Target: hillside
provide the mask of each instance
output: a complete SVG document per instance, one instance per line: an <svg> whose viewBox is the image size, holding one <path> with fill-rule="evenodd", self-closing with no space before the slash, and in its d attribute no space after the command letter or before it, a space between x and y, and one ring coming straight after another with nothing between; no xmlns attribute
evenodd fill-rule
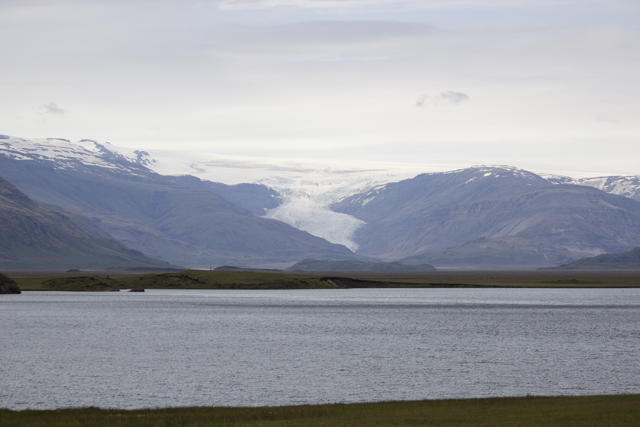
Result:
<svg viewBox="0 0 640 427"><path fill-rule="evenodd" d="M637 247L627 252L611 254L602 254L594 257L584 258L559 266L555 269L640 269L640 247Z"/></svg>
<svg viewBox="0 0 640 427"><path fill-rule="evenodd" d="M480 237L442 251L429 252L400 259L399 262L410 265L429 263L443 267L467 266L472 267L490 267L495 269L512 268L531 268L539 266L549 265L551 259L557 263L572 261L572 254L563 247L557 247L547 246L525 238L512 236L505 237Z"/></svg>
<svg viewBox="0 0 640 427"><path fill-rule="evenodd" d="M0 294L20 294L21 290L15 281L5 275L0 273Z"/></svg>
<svg viewBox="0 0 640 427"><path fill-rule="evenodd" d="M68 269L72 268L95 269L123 266L168 266L168 263L147 257L138 251L132 250L112 240L95 237L82 230L66 217L50 210L33 201L5 179L0 178L0 269Z"/></svg>
<svg viewBox="0 0 640 427"><path fill-rule="evenodd" d="M573 259L609 252L620 252L640 244L640 202L611 194L589 187L574 185L554 185L545 179L529 172L507 167L482 167L437 174L425 174L350 197L332 206L334 210L352 215L368 223L356 232L355 241L360 245L359 254L386 259L401 259L405 263L430 263L436 266L490 267L509 268L559 265Z"/></svg>
<svg viewBox="0 0 640 427"><path fill-rule="evenodd" d="M175 152L155 160L148 152L118 148L86 139L75 143L60 139L28 140L0 135L0 169L19 189L48 208L66 216L85 231L97 237L111 239L156 258L191 267L230 265L241 267L282 268L306 258L334 261L397 261L412 265L428 264L454 268L525 268L548 267L603 253L623 252L640 244L639 207L640 177L626 176L577 179L553 175L543 176L511 167L477 167L448 172L422 174L399 182L389 181L415 175L409 170L319 168L317 164L280 163L284 160L261 161ZM165 173L193 173L198 175L161 176L153 170ZM227 179L233 186L204 179ZM254 179L253 183L236 184L243 178Z"/></svg>
<svg viewBox="0 0 640 427"><path fill-rule="evenodd" d="M0 142L0 169L6 177L30 197L70 217L84 230L97 236L112 238L124 245L140 251L147 255L179 265L201 267L229 264L244 265L277 264L289 264L308 257L346 259L355 257L346 247L334 244L278 221L257 217L252 211L263 210L279 202L272 191L263 186L223 186L158 175L146 167L148 160L143 153L137 151L137 157L125 157L114 153L104 146L91 141L84 142L90 149L60 140L29 141L11 138ZM237 206L215 193L216 189L247 207Z"/></svg>
<svg viewBox="0 0 640 427"><path fill-rule="evenodd" d="M305 259L289 267L288 270L298 271L323 272L360 272L364 271L375 272L388 272L392 271L396 272L411 271L433 271L437 270L432 265L428 264L413 265L403 264L399 262L369 262L353 260L347 260L337 261L325 260Z"/></svg>
<svg viewBox="0 0 640 427"><path fill-rule="evenodd" d="M609 193L618 195L634 199L640 201L640 176L603 176L605 177L584 178L572 181L574 184L594 187Z"/></svg>

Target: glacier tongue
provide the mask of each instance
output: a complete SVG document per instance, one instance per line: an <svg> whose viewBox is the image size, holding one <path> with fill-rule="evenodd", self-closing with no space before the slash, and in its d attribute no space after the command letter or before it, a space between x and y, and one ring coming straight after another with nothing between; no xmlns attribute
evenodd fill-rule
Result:
<svg viewBox="0 0 640 427"><path fill-rule="evenodd" d="M359 191L365 190L381 182L388 182L388 178L381 181L379 177L369 171L356 172L350 171L341 173L327 169L304 173L284 180L282 177L267 177L256 182L272 188L279 192L283 198L283 203L279 206L266 212L265 217L282 221L293 226L334 243L342 244L354 252L358 249L358 245L353 241L354 233L364 222L352 216L332 211L329 207L332 203Z"/></svg>
<svg viewBox="0 0 640 427"><path fill-rule="evenodd" d="M322 163L304 160L256 158L223 156L205 153L171 153L150 150L152 157L157 161L150 168L164 175L190 174L206 180L228 184L247 183L262 184L279 192L283 200L281 205L266 212L264 217L281 221L334 243L341 244L353 251L357 250L358 246L353 239L355 232L364 222L352 216L332 211L330 205L351 195L386 183L414 177L425 170L424 165L402 165L361 162L357 163L333 162Z"/></svg>
<svg viewBox="0 0 640 427"><path fill-rule="evenodd" d="M281 221L314 235L325 239L333 243L342 244L354 252L358 249L358 245L353 241L354 233L364 222L352 216L331 211L328 207L321 204L297 190L287 191L283 197L284 201L279 207L269 210L264 217Z"/></svg>

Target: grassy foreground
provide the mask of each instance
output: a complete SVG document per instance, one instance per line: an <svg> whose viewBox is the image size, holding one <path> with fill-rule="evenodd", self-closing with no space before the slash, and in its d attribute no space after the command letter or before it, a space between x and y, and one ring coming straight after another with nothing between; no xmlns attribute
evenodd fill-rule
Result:
<svg viewBox="0 0 640 427"><path fill-rule="evenodd" d="M251 408L174 408L125 411L121 410L105 410L94 408L52 410L48 411L18 411L0 410L0 426L177 426L356 426L572 426L640 426L640 395L620 395L616 396L547 397L504 398L373 403Z"/></svg>

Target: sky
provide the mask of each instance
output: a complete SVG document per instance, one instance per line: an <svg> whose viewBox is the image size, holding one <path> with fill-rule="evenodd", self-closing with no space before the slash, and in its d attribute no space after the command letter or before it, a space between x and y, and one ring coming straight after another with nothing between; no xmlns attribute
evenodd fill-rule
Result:
<svg viewBox="0 0 640 427"><path fill-rule="evenodd" d="M538 171L556 171L572 175L640 174L640 0L239 0L0 0L0 133L26 138L58 137L75 141L85 138L129 148L179 150L234 156L361 161L460 166L503 164Z"/></svg>

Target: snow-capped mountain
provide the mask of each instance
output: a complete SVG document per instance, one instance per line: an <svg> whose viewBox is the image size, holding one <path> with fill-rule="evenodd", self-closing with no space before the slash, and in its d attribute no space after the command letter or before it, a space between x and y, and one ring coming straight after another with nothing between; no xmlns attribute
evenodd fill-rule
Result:
<svg viewBox="0 0 640 427"><path fill-rule="evenodd" d="M144 153L114 151L110 146L87 141L80 144L48 139L32 141L4 136L0 141L0 175L30 197L69 217L85 230L97 236L114 239L129 247L176 265L205 267L227 264L261 266L286 266L307 257L347 259L358 258L344 246L335 244L276 220L255 216L259 204L269 209L279 205L278 194L262 185L248 184L230 186L202 181L194 177L170 177L157 174L147 167L153 163Z"/></svg>
<svg viewBox="0 0 640 427"><path fill-rule="evenodd" d="M25 169L16 167L23 161L31 160L33 164L45 164L61 172L91 168L117 174L125 179L152 182L155 189L148 193L152 204L165 192L160 186L184 186L216 195L267 220L276 220L332 243L345 246L358 254L391 259L432 250L449 252L426 259L447 263L463 253L475 254L481 248L491 248L498 260L496 248L514 247L524 250L520 255L507 255L514 260L532 259L540 253L539 263L569 260L577 256L597 254L609 248L622 249L636 231L612 229L606 232L627 233L627 237L615 236L621 244L579 244L569 248L554 237L547 241L524 240L513 233L487 231L479 234L472 230L474 210L464 215L472 215L460 223L432 224L435 229L450 230L442 235L424 236L426 240L412 248L408 241L419 238L422 233L407 226L425 215L434 218L443 213L443 209L459 209L458 215L469 206L506 203L502 211L485 212L484 218L520 214L507 206L530 206L523 202L535 190L544 203L558 203L567 209L596 209L585 201L601 197L580 188L591 186L612 194L636 199L640 198L640 176L619 176L576 179L561 175L541 175L509 166L484 166L455 170L443 165L411 165L358 162L327 162L303 160L254 158L178 151L126 149L90 140L83 140L76 143L61 139L30 140L0 135L0 164L19 181L16 185L31 196L47 203L56 204L51 191L23 177ZM122 242L144 252L145 246L134 246L140 239L134 235L141 231L154 251L151 255L166 259L164 247L184 253L182 261L194 257L203 260L210 256L209 252L198 255L198 248L173 241L156 235L158 224L151 230L138 227L134 234L119 218L120 213L96 214L105 227ZM559 213L553 218L535 220L565 234L576 225L569 225ZM308 240L314 251L342 257L346 254ZM401 228L384 233L375 227L391 225L395 216ZM74 194L62 195L65 209L75 206ZM384 235L401 239L395 243L383 243L378 239ZM459 231L469 227L468 238L476 237L484 240L469 242ZM608 210L600 220L606 223L613 217ZM211 209L219 209L220 202L209 201ZM505 228L515 221L514 217L504 223ZM617 198L609 202L626 206ZM416 209L418 199L427 204ZM564 189L568 184L579 188L573 190ZM181 236L191 233L182 227ZM557 192L545 187L556 185ZM449 242L449 235L460 239ZM202 221L206 214L198 209ZM201 236L192 235L190 239L198 240ZM153 213L147 221L156 221ZM557 197L562 192L568 200ZM537 215L547 215L543 209Z"/></svg>
<svg viewBox="0 0 640 427"><path fill-rule="evenodd" d="M352 238L354 231L364 223L354 217L332 211L330 205L351 195L386 183L412 177L423 171L415 166L363 163L348 163L334 162L330 164L305 160L271 159L217 155L209 153L200 153L157 150L142 151L123 148L87 139L74 143L64 139L52 138L31 140L1 135L0 140L0 153L17 160L46 160L55 162L58 168L74 168L79 164L123 171L136 174L141 167L166 176L191 175L203 180L228 184L252 183L264 185L278 192L282 201L278 207L265 209L261 216L280 221L333 243L344 245L353 251L358 249ZM444 167L431 166L432 170Z"/></svg>
<svg viewBox="0 0 640 427"><path fill-rule="evenodd" d="M61 168L72 168L80 164L87 166L94 166L109 169L133 172L136 166L151 167L155 162L146 151L130 150L115 147L108 143L101 144L93 140L84 139L74 143L68 140L56 138L36 139L24 139L0 134L0 153L15 160L28 160L53 161Z"/></svg>
<svg viewBox="0 0 640 427"><path fill-rule="evenodd" d="M576 179L568 176L544 174L539 174L544 178L555 184L569 184L587 186L599 189L608 193L614 194L638 200L640 200L640 175L634 176L607 176L580 178Z"/></svg>
<svg viewBox="0 0 640 427"><path fill-rule="evenodd" d="M640 201L640 176L610 176L606 177L584 178L575 180L573 183L579 185L590 186L599 189L608 193L614 194L634 199Z"/></svg>
<svg viewBox="0 0 640 427"><path fill-rule="evenodd" d="M368 190L380 185L413 177L425 170L414 165L383 164L360 162L333 162L329 164L316 161L284 159L268 159L244 157L221 156L209 153L191 153L148 150L154 160L147 167L162 175L192 175L204 180L228 184L251 183L264 185L278 192L282 201L281 205L264 211L263 217L278 220L331 242L344 245L353 251L357 250L358 246L353 240L353 233L364 223L354 217L333 211L329 206L353 194ZM445 170L442 166L429 165L430 170Z"/></svg>
<svg viewBox="0 0 640 427"><path fill-rule="evenodd" d="M567 260L609 252L625 251L640 244L640 202L585 186L555 184L533 173L509 167L476 167L444 173L422 174L414 178L384 185L379 188L351 196L331 206L333 210L354 216L367 223L356 231L354 239L359 246L359 254L388 260L406 257L400 262L417 264L428 263L436 266L495 267L549 266L563 263Z"/></svg>

